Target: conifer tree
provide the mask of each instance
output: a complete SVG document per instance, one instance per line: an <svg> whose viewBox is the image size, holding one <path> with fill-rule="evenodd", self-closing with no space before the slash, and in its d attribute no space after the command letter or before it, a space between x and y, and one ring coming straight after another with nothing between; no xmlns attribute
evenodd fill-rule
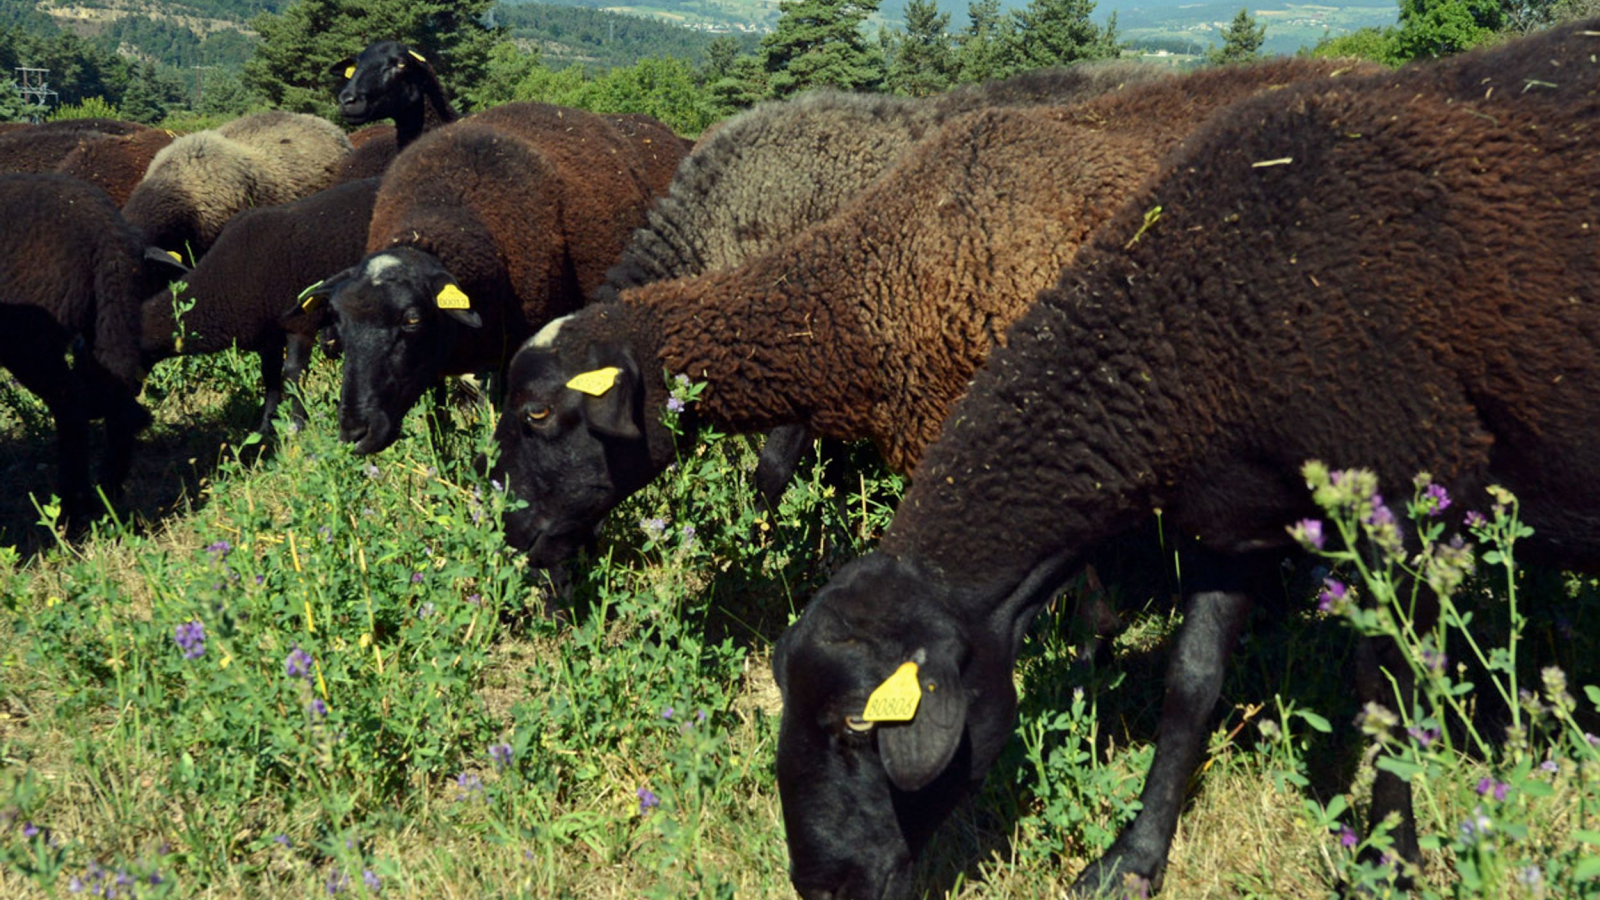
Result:
<svg viewBox="0 0 1600 900"><path fill-rule="evenodd" d="M957 80L962 83L977 83L1009 76L1014 70L1011 52L1014 41L1014 21L1002 13L998 0L972 0L968 6L969 24L957 37Z"/></svg>
<svg viewBox="0 0 1600 900"><path fill-rule="evenodd" d="M1207 54L1208 61L1214 64L1224 64L1246 62L1258 58L1260 49L1264 41L1266 24L1257 25L1255 20L1249 13L1248 8L1242 7L1232 21L1222 32L1224 43L1220 48L1213 48Z"/></svg>
<svg viewBox="0 0 1600 900"><path fill-rule="evenodd" d="M938 93L949 87L955 78L957 66L953 43L947 32L950 20L949 14L939 12L934 0L910 0L905 9L906 29L891 31L889 39L891 59L887 80L890 91L909 96L920 97Z"/></svg>
<svg viewBox="0 0 1600 900"><path fill-rule="evenodd" d="M1016 25L1014 43L1020 69L1028 69L1067 64L1078 61L1115 57L1119 52L1113 40L1089 19L1096 6L1094 0L1031 0L1027 8L1013 12Z"/></svg>
<svg viewBox="0 0 1600 900"><path fill-rule="evenodd" d="M878 7L879 0L780 0L781 16L774 30L762 39L762 64L769 77L769 92L776 97L786 97L810 88L830 86L845 90L871 91L880 88L885 76L883 54L863 33L860 26Z"/></svg>

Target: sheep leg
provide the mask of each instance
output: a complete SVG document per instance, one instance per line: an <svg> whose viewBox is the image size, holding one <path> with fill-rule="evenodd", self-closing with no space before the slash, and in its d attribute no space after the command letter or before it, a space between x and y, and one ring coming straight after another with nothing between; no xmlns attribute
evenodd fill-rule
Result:
<svg viewBox="0 0 1600 900"><path fill-rule="evenodd" d="M271 437L274 432L273 421L283 396L285 340L281 337L275 336L269 339L269 345L258 351L264 394L263 410L258 430L264 437Z"/></svg>
<svg viewBox="0 0 1600 900"><path fill-rule="evenodd" d="M1355 658L1358 695L1364 704L1371 703L1393 710L1398 703L1410 704L1414 698L1414 679L1400 647L1391 639L1380 637L1363 637L1357 645ZM1397 815L1396 823L1390 834L1393 841L1392 852L1407 864L1420 865L1421 859L1416 830L1410 782L1390 772L1379 769L1373 783L1368 822L1369 834L1392 813ZM1402 872L1398 887L1409 887L1409 876ZM1417 622L1418 633L1426 633L1422 628L1431 626L1430 622Z"/></svg>
<svg viewBox="0 0 1600 900"><path fill-rule="evenodd" d="M1247 619L1251 604L1247 592L1219 590L1194 593L1188 598L1176 646L1166 674L1165 693L1155 752L1141 796L1142 809L1103 856L1084 870L1072 886L1075 894L1095 896L1105 889L1120 889L1129 878L1153 891L1159 889L1169 849L1188 784L1205 746L1208 719L1220 693L1226 660Z"/></svg>
<svg viewBox="0 0 1600 900"><path fill-rule="evenodd" d="M298 334L288 334L286 338L287 348L281 375L286 385L292 388L289 394L292 421L296 430L304 427L307 416L300 394L305 373L309 366L314 341L310 336Z"/></svg>
<svg viewBox="0 0 1600 900"><path fill-rule="evenodd" d="M803 454L811 445L813 438L808 428L800 423L776 427L767 432L759 457L755 472L755 485L769 512L775 514L782 496L793 477Z"/></svg>
<svg viewBox="0 0 1600 900"><path fill-rule="evenodd" d="M137 436L151 423L151 416L138 402L135 393L103 367L91 356L86 355L75 363L76 373L90 404L88 414L90 418L105 418L105 451L101 460L98 481L110 499L117 497L131 467L131 459Z"/></svg>
<svg viewBox="0 0 1600 900"><path fill-rule="evenodd" d="M88 449L89 421L87 394L79 379L66 362L65 347L58 342L46 340L19 340L0 346L0 361L22 386L40 398L50 412L56 425L58 470L57 490L67 522L81 521L90 510Z"/></svg>

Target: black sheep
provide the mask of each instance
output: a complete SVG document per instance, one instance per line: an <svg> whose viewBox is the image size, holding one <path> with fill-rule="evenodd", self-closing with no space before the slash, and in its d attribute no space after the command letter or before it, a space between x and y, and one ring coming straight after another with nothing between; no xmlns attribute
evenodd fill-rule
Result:
<svg viewBox="0 0 1600 900"><path fill-rule="evenodd" d="M329 73L346 80L337 97L341 117L350 125L361 125L390 118L395 123L393 133L379 134L361 142L342 164L333 181L337 183L382 175L397 154L426 132L460 119L431 65L422 54L406 44L391 39L374 43L355 56L346 58L330 67Z"/></svg>
<svg viewBox="0 0 1600 900"><path fill-rule="evenodd" d="M183 280L185 287L180 297L165 288L144 302L142 312L141 347L147 366L176 354L215 353L233 345L259 354L265 394L260 430L269 433L286 382L298 385L323 318L319 310L302 310L295 304L300 292L319 280L361 260L379 180L371 178L339 185L290 203L247 210L227 223L216 243ZM182 317L182 339L178 339L177 303L192 301L194 305ZM296 419L303 416L296 402Z"/></svg>
<svg viewBox="0 0 1600 900"><path fill-rule="evenodd" d="M1556 563L1600 563L1600 458L1592 447L1600 419L1600 265L1594 234L1600 209L1600 161L1592 134L1600 116L1600 22L1588 21L1448 61L1365 78L1300 84L1238 104L1189 141L1014 327L952 412L877 551L840 571L778 643L772 665L785 698L777 765L794 881L804 898L909 898L911 863L936 824L993 763L1015 724L1012 667L1027 624L1091 548L1157 509L1184 534L1197 535L1205 557L1171 658L1159 736L1137 817L1074 885L1084 895L1134 880L1156 889L1222 679L1223 664L1243 625L1261 552L1291 545L1287 525L1315 512L1299 469L1307 458L1371 467L1390 485L1426 469L1474 505L1496 481L1519 495L1535 548ZM925 704L908 723L875 725L862 717L868 694L909 661ZM1373 791L1373 819L1398 811L1397 850L1418 858L1407 783L1381 772ZM1379 701L1374 672L1363 666L1363 694Z"/></svg>
<svg viewBox="0 0 1600 900"><path fill-rule="evenodd" d="M88 420L103 417L107 420L107 441L98 481L113 492L127 474L134 438L150 419L135 400L141 381L137 336L139 297L182 271L171 258L157 250L146 251L105 192L83 181L54 173L0 175L0 219L8 224L0 233L0 326L6 338L0 342L0 364L47 405L56 422L59 451L59 494L69 518L76 518L94 509L87 454ZM74 352L72 366L66 361L69 348Z"/></svg>

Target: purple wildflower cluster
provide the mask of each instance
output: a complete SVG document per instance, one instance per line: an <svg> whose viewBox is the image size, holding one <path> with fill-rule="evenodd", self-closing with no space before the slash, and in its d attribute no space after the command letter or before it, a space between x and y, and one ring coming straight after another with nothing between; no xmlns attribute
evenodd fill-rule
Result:
<svg viewBox="0 0 1600 900"><path fill-rule="evenodd" d="M194 661L204 656L206 635L203 623L198 620L192 620L178 625L174 630L174 641L182 651L184 660Z"/></svg>
<svg viewBox="0 0 1600 900"><path fill-rule="evenodd" d="M206 547L205 551L215 559L219 559L226 556L231 550L233 546L225 539L214 542Z"/></svg>
<svg viewBox="0 0 1600 900"><path fill-rule="evenodd" d="M1324 579L1324 586L1318 597L1318 607L1320 611L1335 613L1342 612L1350 601L1348 588L1343 582L1330 577Z"/></svg>
<svg viewBox="0 0 1600 900"><path fill-rule="evenodd" d="M159 873L153 872L141 878L136 878L125 868L119 868L113 872L96 861L91 861L83 878L74 876L68 881L67 891L72 894L85 894L110 900L123 897L134 898L136 888L140 883L152 886L160 886L164 880Z"/></svg>
<svg viewBox="0 0 1600 900"><path fill-rule="evenodd" d="M1476 790L1480 796L1493 796L1494 801L1505 801L1510 787L1508 783L1499 781L1491 777L1485 776L1477 783Z"/></svg>
<svg viewBox="0 0 1600 900"><path fill-rule="evenodd" d="M455 782L458 789L458 793L455 799L459 802L483 795L484 787L481 777L476 774L462 772L456 777Z"/></svg>
<svg viewBox="0 0 1600 900"><path fill-rule="evenodd" d="M513 758L513 750L509 743L501 742L492 745L488 748L488 752L497 769L503 770L511 765Z"/></svg>
<svg viewBox="0 0 1600 900"><path fill-rule="evenodd" d="M290 678L302 678L309 682L312 676L313 658L302 649L296 645L285 659L285 675Z"/></svg>
<svg viewBox="0 0 1600 900"><path fill-rule="evenodd" d="M650 809L659 806L660 801L656 794L647 787L640 787L636 792L639 799L639 808L641 815Z"/></svg>

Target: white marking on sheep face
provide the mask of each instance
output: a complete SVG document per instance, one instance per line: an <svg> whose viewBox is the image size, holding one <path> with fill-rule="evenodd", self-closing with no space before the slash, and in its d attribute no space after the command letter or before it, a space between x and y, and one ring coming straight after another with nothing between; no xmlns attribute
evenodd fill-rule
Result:
<svg viewBox="0 0 1600 900"><path fill-rule="evenodd" d="M552 347L562 327L572 316L568 315L554 319L541 328L533 337L529 339L525 346L543 349Z"/></svg>
<svg viewBox="0 0 1600 900"><path fill-rule="evenodd" d="M372 284L383 284L385 273L403 265L399 258L391 254L381 254L370 259L365 268L365 275Z"/></svg>

